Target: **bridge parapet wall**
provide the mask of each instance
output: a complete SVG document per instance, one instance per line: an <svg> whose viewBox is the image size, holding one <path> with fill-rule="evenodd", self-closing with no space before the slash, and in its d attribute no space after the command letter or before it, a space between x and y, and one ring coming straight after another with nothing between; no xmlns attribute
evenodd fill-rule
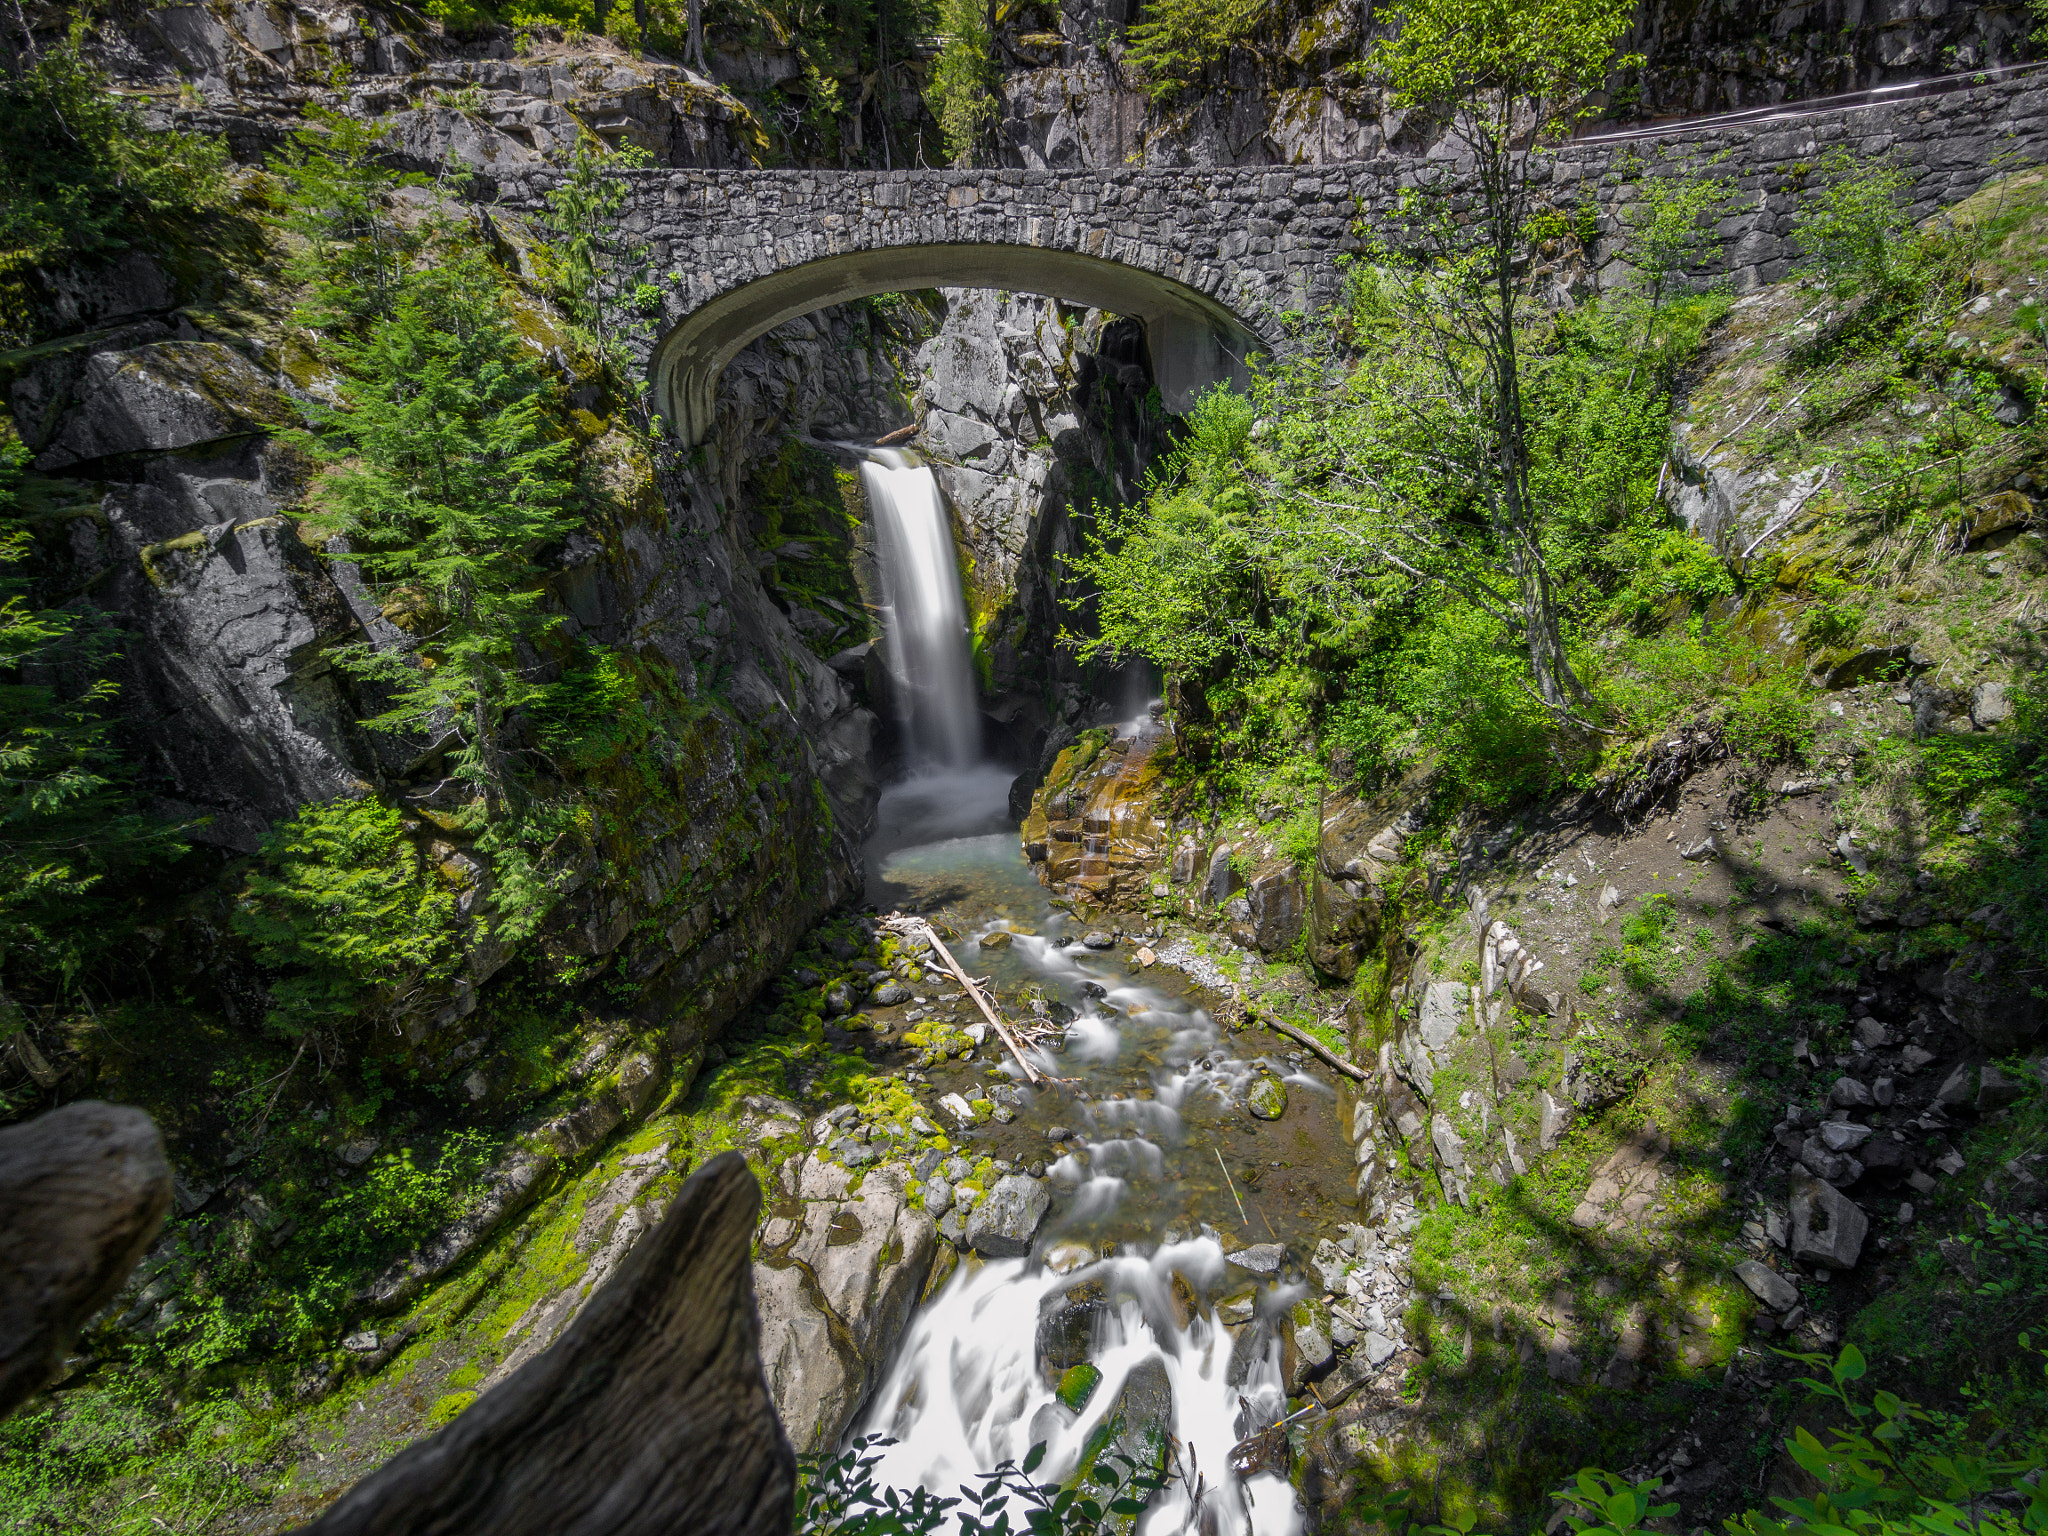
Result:
<svg viewBox="0 0 2048 1536"><path fill-rule="evenodd" d="M1284 348L1291 314L1316 309L1341 295L1340 253L1359 248L1358 226L1384 225L1403 189L1430 175L1462 182L1465 168L1451 156L1321 165L1199 169L1135 167L1069 172L1008 169L875 171L632 171L623 229L647 246L662 293L664 340L649 344L650 367L689 374L698 404L686 405L670 379L664 408L701 415L717 372L740 344L793 314L868 292L941 283L1043 292L1141 315L1150 328L1204 326L1267 349ZM1892 155L1911 172L1915 213L1924 216L1961 200L2006 166L2040 160L2048 150L2048 75L2024 75L1941 96L1727 127L1674 125L1667 133L1574 143L1545 158L1539 170L1559 202L1593 208L1603 281L1619 276L1620 222L1645 179L1720 175L1736 194L1718 228L1718 255L1697 276L1727 276L1740 291L1779 280L1793 266L1792 220L1827 152L1840 145L1865 162ZM674 340L720 305L732 312L711 341L677 350ZM505 188L513 205L536 205L548 183L541 175ZM1099 263L1131 277L1124 287L1101 275ZM741 314L743 289L763 296ZM893 251L890 260L850 260Z"/></svg>

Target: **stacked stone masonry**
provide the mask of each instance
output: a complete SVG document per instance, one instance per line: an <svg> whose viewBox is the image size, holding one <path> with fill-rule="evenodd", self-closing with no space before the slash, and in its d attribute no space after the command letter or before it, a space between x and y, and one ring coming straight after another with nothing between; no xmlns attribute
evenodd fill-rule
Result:
<svg viewBox="0 0 2048 1536"><path fill-rule="evenodd" d="M1283 349L1295 316L1335 299L1340 291L1339 253L1359 248L1360 227L1386 219L1402 189L1429 177L1459 178L1458 161L1447 155L1289 168L1158 169L1130 167L1084 172L1002 170L858 172L673 170L633 172L622 227L647 245L664 284L664 329L755 280L830 257L902 246L1016 246L1092 255L1142 272L1222 306L1260 346ZM1593 259L1601 282L1620 279L1619 222L1644 179L1709 173L1726 178L1734 195L1719 228L1720 257L1698 275L1729 277L1742 292L1781 279L1795 262L1792 219L1830 149L1844 147L1865 164L1892 154L1913 173L1914 210L1921 217L1962 199L2006 165L2039 159L2048 130L2048 77L2029 74L1934 98L1810 115L1778 123L1673 129L1669 137L1569 144L1548 158L1542 173L1560 204L1594 207L1599 219ZM509 203L530 206L546 193L548 177L535 173L506 187Z"/></svg>

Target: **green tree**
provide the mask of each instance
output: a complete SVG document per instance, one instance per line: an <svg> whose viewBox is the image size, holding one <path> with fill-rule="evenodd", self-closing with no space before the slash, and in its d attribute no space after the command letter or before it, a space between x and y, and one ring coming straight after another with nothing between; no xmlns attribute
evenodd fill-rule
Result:
<svg viewBox="0 0 2048 1536"><path fill-rule="evenodd" d="M1644 177L1639 184L1639 199L1624 217L1629 231L1628 258L1641 280L1645 314L1641 348L1647 352L1653 347L1657 322L1673 286L1703 264L1718 239L1714 221L1730 199L1730 188L1722 179L1689 172Z"/></svg>
<svg viewBox="0 0 2048 1536"><path fill-rule="evenodd" d="M384 140L389 128L314 106L272 166L286 181L289 197L283 223L299 241L287 270L306 287L297 318L315 330L354 326L391 316L403 280L428 235L424 224L400 219L390 200L394 190L426 184L424 175L392 171L384 160Z"/></svg>
<svg viewBox="0 0 2048 1536"><path fill-rule="evenodd" d="M26 514L35 508L24 470L28 455L10 428L0 429L0 985L61 999L91 963L120 942L109 909L122 875L182 852L176 829L139 811L129 786L129 767L112 738L115 685L105 674L112 643L80 610L40 607L26 573L35 548Z"/></svg>
<svg viewBox="0 0 2048 1536"><path fill-rule="evenodd" d="M1615 45L1634 13L1625 0L1403 0L1396 34L1378 42L1364 67L1389 87L1395 105L1440 114L1466 163L1423 183L1404 205L1395 257L1405 275L1400 298L1434 357L1433 386L1441 392L1438 462L1446 479L1468 489L1459 501L1480 506L1514 578L1514 605L1537 691L1547 706L1562 712L1588 697L1567 656L1553 582L1543 546L1543 510L1532 495L1523 376L1537 247L1567 231L1566 211L1544 204L1540 154L1594 110L1590 100L1611 68L1636 61L1616 56ZM1469 216L1457 206L1465 194L1472 198Z"/></svg>
<svg viewBox="0 0 2048 1536"><path fill-rule="evenodd" d="M1143 89L1155 105L1164 104L1191 87L1227 55L1230 49L1250 39L1264 11L1262 0L1152 0L1144 9L1143 19L1128 29L1126 59L1143 73Z"/></svg>
<svg viewBox="0 0 2048 1536"><path fill-rule="evenodd" d="M1926 265L1927 245L1915 236L1907 202L1912 180L1891 161L1863 162L1841 147L1821 159L1822 185L1817 195L1802 204L1794 217L1793 238L1806 258L1806 270L1819 278L1837 297L1846 298L1861 293L1880 303L1914 296Z"/></svg>
<svg viewBox="0 0 2048 1536"><path fill-rule="evenodd" d="M559 620L543 612L536 551L574 528L569 442L550 434L543 413L545 382L511 319L498 274L474 247L456 244L399 284L389 318L373 322L361 338L335 338L329 346L344 370L340 407L316 412L320 431L295 438L325 463L309 498L312 529L331 540L328 552L357 563L371 598L410 629L410 644L377 637L342 646L335 659L346 669L391 690L390 706L369 724L426 738L431 750L454 752L457 775L471 782L494 807L516 790L501 737L507 714L540 694L530 644Z"/></svg>
<svg viewBox="0 0 2048 1536"><path fill-rule="evenodd" d="M987 129L995 121L997 72L993 57L993 35L983 0L938 0L938 28L942 47L932 65L926 95L942 132L947 153L956 165L966 165Z"/></svg>
<svg viewBox="0 0 2048 1536"><path fill-rule="evenodd" d="M226 195L226 149L220 141L182 133L148 131L134 105L110 92L80 51L87 25L81 18L66 39L17 72L0 77L0 200L0 257L34 262L129 246L139 231L162 231L178 220L219 204Z"/></svg>
<svg viewBox="0 0 2048 1536"><path fill-rule="evenodd" d="M260 960L281 974L271 987L270 1025L283 1035L299 1035L366 1014L402 1012L424 978L451 955L456 916L452 894L437 881L404 831L399 812L373 799L339 800L308 806L269 836L238 900L233 920L234 931L251 942Z"/></svg>

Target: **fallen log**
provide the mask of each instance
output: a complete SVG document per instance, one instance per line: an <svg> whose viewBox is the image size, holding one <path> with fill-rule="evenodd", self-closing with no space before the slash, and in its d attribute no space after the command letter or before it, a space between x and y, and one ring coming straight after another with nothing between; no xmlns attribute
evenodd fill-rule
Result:
<svg viewBox="0 0 2048 1536"><path fill-rule="evenodd" d="M918 937L928 942L945 967L973 1000L1022 1068L1030 1082L1036 1085L1046 1081L1046 1075L1028 1059L1019 1040L986 998L979 984L967 974L941 940L932 926L920 918L892 917L884 925L907 936Z"/></svg>
<svg viewBox="0 0 2048 1536"><path fill-rule="evenodd" d="M671 1536L787 1536L792 1524L795 1463L762 1377L749 1248L761 1198L754 1175L736 1152L710 1160L689 1179L656 1230L643 1237L555 1344L477 1400L446 1428L402 1452L302 1531L318 1536Z"/></svg>
<svg viewBox="0 0 2048 1536"><path fill-rule="evenodd" d="M1333 1068L1361 1082L1369 1080L1368 1072L1338 1055L1312 1036L1287 1021L1261 1012L1256 1018L1260 1024L1296 1041Z"/></svg>
<svg viewBox="0 0 2048 1536"><path fill-rule="evenodd" d="M83 1100L0 1131L0 1415L4 1415L57 1377L82 1325L112 1299L159 1231L172 1199L172 1180L161 1135L147 1114L130 1106Z"/></svg>

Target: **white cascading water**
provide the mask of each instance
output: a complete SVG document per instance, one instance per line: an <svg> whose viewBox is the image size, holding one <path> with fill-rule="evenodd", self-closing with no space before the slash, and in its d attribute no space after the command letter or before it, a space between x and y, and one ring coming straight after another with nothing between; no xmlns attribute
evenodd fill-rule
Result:
<svg viewBox="0 0 2048 1536"><path fill-rule="evenodd" d="M932 473L901 452L868 449L861 475L879 550L888 661L899 699L912 773L882 793L877 834L869 846L871 895L892 903L890 878L940 877L952 903L968 888L1022 881L1038 932L1015 931L1005 960L1074 1008L1061 1058L1039 1052L1041 1069L1087 1087L1067 1109L1076 1133L1046 1175L1063 1197L1039 1234L1034 1258L970 1261L911 1322L888 1372L854 1428L856 1437L890 1440L875 1471L880 1483L950 1496L1004 1460L1021 1461L1036 1443L1048 1447L1033 1481L1068 1479L1137 1371L1171 1389L1165 1425L1176 1441L1175 1478L1138 1520L1135 1536L1296 1536L1302 1523L1293 1487L1274 1471L1238 1478L1228 1463L1232 1446L1285 1414L1279 1338L1268 1329L1241 1347L1213 1310L1178 1323L1170 1295L1175 1273L1205 1296L1226 1279L1223 1246L1192 1214L1191 1176L1208 1176L1213 1144L1182 1119L1208 1096L1241 1097L1255 1066L1234 1056L1206 1011L1105 967L1043 902L1037 882L1025 871L1005 799L1012 771L979 758L979 726L962 594L949 521ZM1061 1406L1036 1357L1041 1304L1092 1279L1109 1299L1089 1356L1103 1375L1079 1413ZM1064 1233L1080 1257L1113 1250L1115 1255L1057 1275L1041 1259ZM1158 729L1144 705L1149 677L1133 672L1130 735ZM1275 1317L1304 1292L1283 1283L1261 1292L1261 1312ZM976 922L963 951L977 953L980 934L1010 924L1001 917ZM1287 1074L1297 1092L1329 1093L1311 1078ZM1109 1089L1146 1081L1143 1098Z"/></svg>
<svg viewBox="0 0 2048 1536"><path fill-rule="evenodd" d="M1232 1446L1285 1414L1278 1336L1230 1371L1234 1339L1212 1310L1177 1327L1169 1291L1176 1271L1199 1293L1215 1292L1226 1279L1223 1247L1212 1235L1173 1232L1180 1159L1194 1148L1180 1111L1192 1095L1238 1093L1255 1066L1222 1052L1223 1037L1210 1017L1148 987L1098 972L1083 945L1051 936L1017 934L1011 951L1052 990L1094 982L1068 1032L1064 1059L1036 1052L1042 1069L1072 1073L1110 1067L1124 1052L1129 1028L1166 1042L1149 1099L1097 1097L1076 1106L1083 1128L1072 1143L1086 1158L1060 1157L1048 1175L1067 1195L1064 1212L1040 1233L1040 1252L1059 1246L1059 1229L1095 1236L1112 1215L1153 1230L1153 1241L1119 1244L1116 1256L1058 1275L1033 1258L969 1263L912 1321L888 1375L871 1399L857 1434L896 1442L880 1451L879 1482L949 1495L1006 1459L1019 1461L1039 1442L1048 1448L1034 1481L1062 1481L1074 1474L1090 1437L1110 1414L1132 1373L1155 1361L1168 1382L1179 1477L1159 1492L1137 1524L1136 1536L1188 1531L1205 1536L1295 1536L1302 1526L1294 1490L1284 1477L1270 1472L1239 1480L1228 1465ZM1098 1281L1113 1308L1089 1356L1103 1376L1080 1413L1064 1408L1037 1365L1036 1343L1041 1307L1059 1293ZM1282 1284L1264 1291L1261 1310L1277 1316L1304 1293ZM1296 1091L1329 1091L1303 1075L1288 1076Z"/></svg>
<svg viewBox="0 0 2048 1536"><path fill-rule="evenodd" d="M957 770L969 767L979 757L979 728L965 614L950 524L933 473L898 450L871 450L861 469L863 487L880 548L887 655L912 762L919 767Z"/></svg>

